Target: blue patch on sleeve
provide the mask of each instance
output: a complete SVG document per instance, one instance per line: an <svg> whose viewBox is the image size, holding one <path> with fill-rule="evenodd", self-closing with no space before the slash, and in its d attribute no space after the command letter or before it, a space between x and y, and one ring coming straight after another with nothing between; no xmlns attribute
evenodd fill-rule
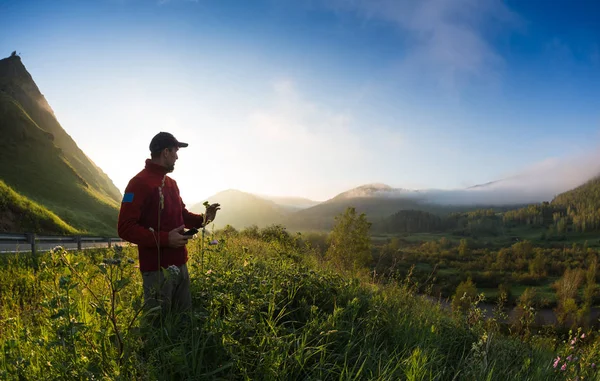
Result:
<svg viewBox="0 0 600 381"><path fill-rule="evenodd" d="M129 203L133 202L134 197L134 193L125 193L122 202L125 203Z"/></svg>

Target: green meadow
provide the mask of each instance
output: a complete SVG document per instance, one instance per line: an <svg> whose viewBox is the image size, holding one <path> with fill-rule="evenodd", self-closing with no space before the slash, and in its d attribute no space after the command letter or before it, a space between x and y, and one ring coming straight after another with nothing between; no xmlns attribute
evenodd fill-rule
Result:
<svg viewBox="0 0 600 381"><path fill-rule="evenodd" d="M500 323L500 316L486 319L474 299L464 311L451 311L419 294L420 285L410 275L399 279L374 276L368 268L338 266L330 251L325 252L301 235L292 235L279 227L238 231L230 229L195 238L189 245L193 310L190 314L166 316L164 320L150 322L143 305L141 277L137 267L136 249L132 247L67 252L59 248L34 258L29 253L3 256L0 269L0 379L18 380L422 380L519 380L598 379L594 361L598 360L597 336L594 330L581 331L574 346L564 341L570 338L536 330L524 324L517 332ZM557 355L562 358L557 367L553 367ZM218 245L207 244L216 237ZM571 361L563 360L572 353Z"/></svg>

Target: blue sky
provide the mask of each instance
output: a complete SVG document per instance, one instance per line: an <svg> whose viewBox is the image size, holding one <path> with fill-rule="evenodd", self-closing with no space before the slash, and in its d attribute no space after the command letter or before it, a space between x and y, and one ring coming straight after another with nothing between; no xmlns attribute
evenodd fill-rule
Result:
<svg viewBox="0 0 600 381"><path fill-rule="evenodd" d="M221 190L232 188L264 194L302 196L322 200L363 183L382 182L396 187L454 189L534 171L565 179L562 186L568 188L593 174L600 129L600 2L590 0L558 1L425 0L421 1L361 0L258 1L112 0L46 1L0 0L0 51L6 56L16 49L67 132L121 189L142 166L152 135L166 129L191 146L182 151L173 177L179 182L184 200L191 204Z"/></svg>

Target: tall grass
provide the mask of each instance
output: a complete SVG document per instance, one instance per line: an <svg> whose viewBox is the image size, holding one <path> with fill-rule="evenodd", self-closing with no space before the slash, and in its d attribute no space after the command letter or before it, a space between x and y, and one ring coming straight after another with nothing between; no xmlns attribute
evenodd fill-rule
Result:
<svg viewBox="0 0 600 381"><path fill-rule="evenodd" d="M14 255L2 259L0 266L0 379L197 380L206 379L267 380L560 380L561 373L552 368L553 353L544 341L526 343L485 329L486 323L468 323L416 294L410 280L393 284L375 284L360 276L343 276L332 271L308 248L286 240L253 238L238 235L220 238L219 245L205 245L203 257L199 240L191 241L189 269L192 282L193 310L190 314L169 316L160 326L150 323L142 312L141 276L135 267L135 248L100 250L71 253L58 249L43 256L39 272L34 272L27 255Z"/></svg>

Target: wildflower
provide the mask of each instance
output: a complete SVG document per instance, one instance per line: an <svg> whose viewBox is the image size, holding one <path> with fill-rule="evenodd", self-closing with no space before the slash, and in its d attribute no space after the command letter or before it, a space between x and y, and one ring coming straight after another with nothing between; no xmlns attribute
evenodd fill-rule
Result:
<svg viewBox="0 0 600 381"><path fill-rule="evenodd" d="M575 338L571 340L570 344L573 345L576 343L577 338Z"/></svg>
<svg viewBox="0 0 600 381"><path fill-rule="evenodd" d="M559 357L558 355L553 364L553 368L556 368L558 365L561 359L560 355Z"/></svg>
<svg viewBox="0 0 600 381"><path fill-rule="evenodd" d="M591 366L594 370L596 366L596 364L594 363L592 363Z"/></svg>
<svg viewBox="0 0 600 381"><path fill-rule="evenodd" d="M585 333L582 333L581 338L582 339L584 339L586 337Z"/></svg>
<svg viewBox="0 0 600 381"><path fill-rule="evenodd" d="M173 265L172 265L168 267L167 270L172 276L178 276L180 274L180 270L177 266Z"/></svg>
<svg viewBox="0 0 600 381"><path fill-rule="evenodd" d="M212 269L210 269L205 273L208 275L212 274L213 273Z"/></svg>
<svg viewBox="0 0 600 381"><path fill-rule="evenodd" d="M567 361L571 361L572 359L572 355L569 355L566 359Z"/></svg>
<svg viewBox="0 0 600 381"><path fill-rule="evenodd" d="M567 365L566 361L561 367L561 371L567 370L566 369Z"/></svg>
<svg viewBox="0 0 600 381"><path fill-rule="evenodd" d="M210 241L209 245L217 245L219 243L217 239L213 239L215 240Z"/></svg>

